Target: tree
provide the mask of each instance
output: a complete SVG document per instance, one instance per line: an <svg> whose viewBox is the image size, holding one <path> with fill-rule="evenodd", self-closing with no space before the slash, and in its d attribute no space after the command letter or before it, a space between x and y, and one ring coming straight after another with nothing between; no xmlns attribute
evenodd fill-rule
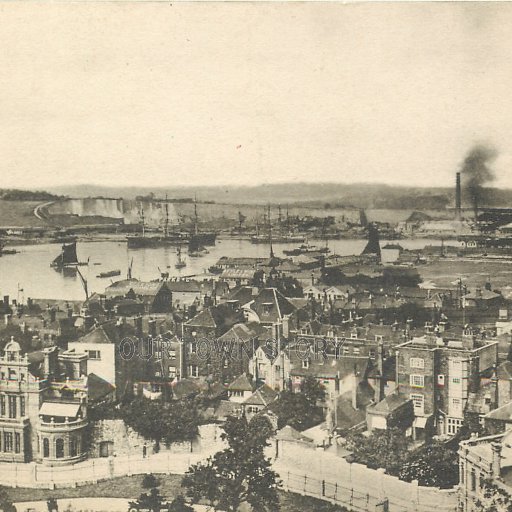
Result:
<svg viewBox="0 0 512 512"><path fill-rule="evenodd" d="M420 485L427 486L432 486L444 488L450 488L458 484L459 480L459 473L458 456L454 451L446 447L443 443L437 442L433 442L423 446L409 454L399 474L399 478L408 481L417 480Z"/></svg>
<svg viewBox="0 0 512 512"><path fill-rule="evenodd" d="M157 478L152 474L151 473L145 475L142 482L142 487L146 489L155 488L159 486L159 482Z"/></svg>
<svg viewBox="0 0 512 512"><path fill-rule="evenodd" d="M142 493L139 498L139 499L133 502L129 502L129 510L133 509L140 510L148 510L151 512L160 512L164 508L168 506L164 499L157 488L152 488L149 493Z"/></svg>
<svg viewBox="0 0 512 512"><path fill-rule="evenodd" d="M317 407L318 402L322 402L325 398L325 388L318 380L311 376L307 376L304 380L301 385L301 392L306 398L312 407Z"/></svg>
<svg viewBox="0 0 512 512"><path fill-rule="evenodd" d="M191 400L178 401L167 404L146 399L137 399L121 407L120 414L125 423L138 433L147 439L151 439L159 445L162 441L169 445L174 442L191 441L197 436L200 419L196 403Z"/></svg>
<svg viewBox="0 0 512 512"><path fill-rule="evenodd" d="M264 457L264 449L268 444L268 430L255 428L248 424L246 417L241 418L230 418L226 421L222 437L228 444L228 448L216 454L205 462L194 466L187 472L183 480L183 485L189 490L193 503L197 503L201 499L206 499L212 506L228 512L237 512L242 504L246 503L259 512L272 512L279 509L278 494L278 476L271 468L270 460Z"/></svg>
<svg viewBox="0 0 512 512"><path fill-rule="evenodd" d="M4 512L16 512L16 508L14 506L12 502L9 498L9 496L5 488L1 487L0 488L0 509Z"/></svg>
<svg viewBox="0 0 512 512"><path fill-rule="evenodd" d="M278 416L278 428L280 429L287 425L299 430L304 430L312 427L320 423L325 419L321 408L312 405L310 401L303 393L296 393L289 391L283 391L277 400L272 404L270 408Z"/></svg>
<svg viewBox="0 0 512 512"><path fill-rule="evenodd" d="M485 481L483 489L483 497L477 500L475 504L478 510L484 510L487 512L512 512L512 498L506 491L490 481Z"/></svg>
<svg viewBox="0 0 512 512"><path fill-rule="evenodd" d="M373 431L371 435L367 437L359 433L351 434L347 439L348 444L347 448L352 451L352 458L354 462L364 464L373 469L384 468L388 474L396 476L399 474L401 468L407 459L409 441L401 430L396 429L377 430Z"/></svg>
<svg viewBox="0 0 512 512"><path fill-rule="evenodd" d="M168 511L169 512L194 512L194 511L193 507L192 507L186 503L185 499L182 495L178 495L172 502L169 506Z"/></svg>

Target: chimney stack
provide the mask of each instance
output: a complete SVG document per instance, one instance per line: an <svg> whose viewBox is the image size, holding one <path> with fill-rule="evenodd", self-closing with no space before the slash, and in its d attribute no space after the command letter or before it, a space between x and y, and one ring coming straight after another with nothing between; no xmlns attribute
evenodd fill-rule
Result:
<svg viewBox="0 0 512 512"><path fill-rule="evenodd" d="M457 171L456 176L456 183L455 200L456 216L456 220L460 221L461 219L461 173Z"/></svg>

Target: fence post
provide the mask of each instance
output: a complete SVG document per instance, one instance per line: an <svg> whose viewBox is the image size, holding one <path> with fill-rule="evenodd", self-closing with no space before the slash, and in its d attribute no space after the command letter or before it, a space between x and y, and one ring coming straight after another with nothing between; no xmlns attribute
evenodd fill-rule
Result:
<svg viewBox="0 0 512 512"><path fill-rule="evenodd" d="M322 480L321 485L321 496L324 497L325 497L325 480Z"/></svg>
<svg viewBox="0 0 512 512"><path fill-rule="evenodd" d="M337 493L338 485L336 481L335 483L334 498L336 502L337 500Z"/></svg>
<svg viewBox="0 0 512 512"><path fill-rule="evenodd" d="M306 493L307 479L307 475L304 475L304 494Z"/></svg>

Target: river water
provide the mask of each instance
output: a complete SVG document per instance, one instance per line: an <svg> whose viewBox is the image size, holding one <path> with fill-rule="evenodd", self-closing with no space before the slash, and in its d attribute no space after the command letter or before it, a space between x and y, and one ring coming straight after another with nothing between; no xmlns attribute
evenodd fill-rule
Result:
<svg viewBox="0 0 512 512"><path fill-rule="evenodd" d="M113 281L125 278L129 264L133 257L132 276L142 280L149 280L159 278L161 272L169 272L170 276L200 276L222 256L239 257L268 257L269 249L266 244L253 244L246 240L223 239L218 241L215 247L208 247L209 253L197 258L190 258L184 249L183 257L188 265L181 269L176 269L177 256L176 247L145 249L128 249L125 242L108 241L92 242L80 242L76 245L79 261L89 260L89 265L80 267L82 274L86 277L90 293L101 292ZM0 257L0 296L8 295L12 298L24 301L27 297L38 298L76 300L84 300L84 293L79 275L67 275L52 269L49 265L60 252L60 244L38 244L15 247L21 252L17 254ZM358 239L328 241L331 252L341 255L360 254L366 244L366 240ZM424 239L408 239L398 241L404 248L415 249L431 244L439 245L440 241ZM96 277L99 273L115 269L121 270L121 276L104 279ZM298 244L275 244L274 248L276 256L283 256L283 249L294 248ZM385 245L386 241L381 241L381 246Z"/></svg>

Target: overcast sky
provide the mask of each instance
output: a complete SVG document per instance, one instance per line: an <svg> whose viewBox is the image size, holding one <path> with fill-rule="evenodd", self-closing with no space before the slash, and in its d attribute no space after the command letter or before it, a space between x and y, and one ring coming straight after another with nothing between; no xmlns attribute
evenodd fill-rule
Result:
<svg viewBox="0 0 512 512"><path fill-rule="evenodd" d="M488 141L501 152L495 164L499 185L512 188L512 4L374 4L352 5L311 3L265 4L233 3L70 3L4 2L0 4L0 187L41 187L60 184L85 183L160 186L177 185L252 184L289 181L373 182L453 186L455 171L474 142Z"/></svg>

